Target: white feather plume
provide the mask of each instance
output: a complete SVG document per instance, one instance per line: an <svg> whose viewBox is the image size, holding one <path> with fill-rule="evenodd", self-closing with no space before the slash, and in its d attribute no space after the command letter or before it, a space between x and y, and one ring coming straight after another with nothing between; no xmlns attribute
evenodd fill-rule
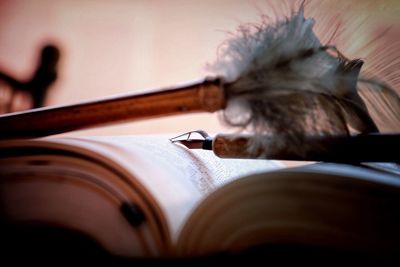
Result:
<svg viewBox="0 0 400 267"><path fill-rule="evenodd" d="M256 138L253 146L264 145L295 149L302 144L303 137L308 134L325 135L349 134L353 130L364 133L379 131L370 115L366 104L359 94L358 89L359 77L363 61L357 59L348 61L334 46L322 44L313 30L316 21L312 18L305 18L303 3L299 9L289 16L279 19L271 24L266 18L259 24L248 24L239 26L237 33L220 47L218 61L208 67L214 72L225 77L226 83L225 87L228 103L223 115L225 121L228 125L250 130L259 134L260 138ZM386 89L392 94L395 112L399 112L398 95L387 85ZM262 134L274 134L273 145L265 138L261 138ZM369 97L368 106L374 105L373 98ZM377 87L377 83L367 82L370 87Z"/></svg>

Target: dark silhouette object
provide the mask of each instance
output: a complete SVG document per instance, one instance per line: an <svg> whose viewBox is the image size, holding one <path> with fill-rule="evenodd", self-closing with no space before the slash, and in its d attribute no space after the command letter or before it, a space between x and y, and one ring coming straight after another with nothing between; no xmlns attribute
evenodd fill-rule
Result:
<svg viewBox="0 0 400 267"><path fill-rule="evenodd" d="M4 82L11 87L12 91L11 101L9 103L8 108L8 112L11 111L13 99L17 92L24 92L30 95L32 102L32 108L38 108L43 106L49 87L54 83L57 78L57 64L60 57L60 53L59 49L55 46L50 44L43 47L41 51L41 56L37 67L35 71L30 80L26 81L19 81L11 76L0 71L0 81Z"/></svg>
<svg viewBox="0 0 400 267"><path fill-rule="evenodd" d="M200 257L184 258L126 258L109 254L98 242L88 235L74 230L46 225L24 224L8 224L0 221L0 257L5 262L11 262L16 265L25 263L54 266L61 264L75 265L86 264L104 266L124 266L159 267L172 266L177 267L190 266L194 267L213 266L263 266L268 264L279 266L303 266L339 266L348 264L358 266L398 266L399 262L397 257L378 257L349 251L345 249L288 243L276 244L263 244L235 253L227 253L213 254Z"/></svg>

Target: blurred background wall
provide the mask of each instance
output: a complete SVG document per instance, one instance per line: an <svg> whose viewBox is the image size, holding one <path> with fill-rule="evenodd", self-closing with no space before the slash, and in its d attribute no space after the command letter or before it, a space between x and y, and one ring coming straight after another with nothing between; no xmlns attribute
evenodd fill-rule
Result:
<svg viewBox="0 0 400 267"><path fill-rule="evenodd" d="M0 0L0 68L20 79L28 79L37 63L40 47L49 42L56 44L61 50L61 59L59 67L59 77L50 92L45 105L60 105L95 99L117 94L139 92L200 78L206 75L204 68L206 63L215 60L218 46L227 36L226 31L233 31L240 23L259 21L260 13L270 13L272 9L268 2L274 2L275 9L286 8L278 1L234 0L58 0ZM362 56L357 49L380 32L390 27L399 29L400 1L396 0L381 1L365 0L350 1L340 0L326 1L307 1L306 6L306 15L312 15L326 24L330 24L326 17L333 17L341 23L327 27L332 33L337 28L347 32L353 41L335 45L347 53L350 58ZM174 133L183 132L200 128L212 132L218 132L231 130L222 125L216 114L194 114L142 121L82 131L72 133L80 135ZM316 27L321 34L326 33L326 28ZM393 32L383 38L398 38ZM352 27L347 27L347 22L351 22Z"/></svg>

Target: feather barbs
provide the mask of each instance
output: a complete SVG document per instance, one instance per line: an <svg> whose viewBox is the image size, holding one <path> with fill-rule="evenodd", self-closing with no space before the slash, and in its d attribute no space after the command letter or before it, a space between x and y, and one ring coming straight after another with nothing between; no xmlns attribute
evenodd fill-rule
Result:
<svg viewBox="0 0 400 267"><path fill-rule="evenodd" d="M226 84L225 91L227 98L227 107L224 112L224 121L230 126L238 127L243 130L248 130L261 136L267 133L283 136L281 140L274 138L275 145L284 146L301 144L303 137L308 134L319 135L348 135L352 132L366 133L379 131L369 112L370 105L373 100L369 99L368 105L364 102L364 98L360 97L358 90L363 61L359 59L350 60L341 53L333 44L322 44L314 32L313 27L316 22L313 18L304 18L304 3L299 9L290 16L272 23L262 20L261 24L247 24L239 26L236 34L221 46L218 60L208 67L218 75L225 77ZM264 143L263 139L259 138L257 142Z"/></svg>

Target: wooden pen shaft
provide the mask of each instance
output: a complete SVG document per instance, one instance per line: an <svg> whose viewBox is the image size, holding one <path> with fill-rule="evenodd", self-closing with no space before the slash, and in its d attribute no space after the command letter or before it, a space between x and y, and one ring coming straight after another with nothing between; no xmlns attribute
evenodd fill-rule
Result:
<svg viewBox="0 0 400 267"><path fill-rule="evenodd" d="M303 145L295 149L275 146L273 137L264 137L270 138L269 142L271 146L257 148L250 150L248 148L252 138L248 136L222 135L218 135L214 138L212 146L213 152L218 156L222 158L260 158L282 160L315 161L323 161L349 163L366 162L400 162L400 134L372 134L368 135L342 136L304 136Z"/></svg>
<svg viewBox="0 0 400 267"><path fill-rule="evenodd" d="M223 108L225 104L223 91L218 80L207 80L195 83L176 88L159 90L154 92L136 95L130 95L71 105L36 109L28 111L10 114L0 116L0 139L11 138L39 137L98 126L133 120L137 120L156 117L204 111L213 112Z"/></svg>

